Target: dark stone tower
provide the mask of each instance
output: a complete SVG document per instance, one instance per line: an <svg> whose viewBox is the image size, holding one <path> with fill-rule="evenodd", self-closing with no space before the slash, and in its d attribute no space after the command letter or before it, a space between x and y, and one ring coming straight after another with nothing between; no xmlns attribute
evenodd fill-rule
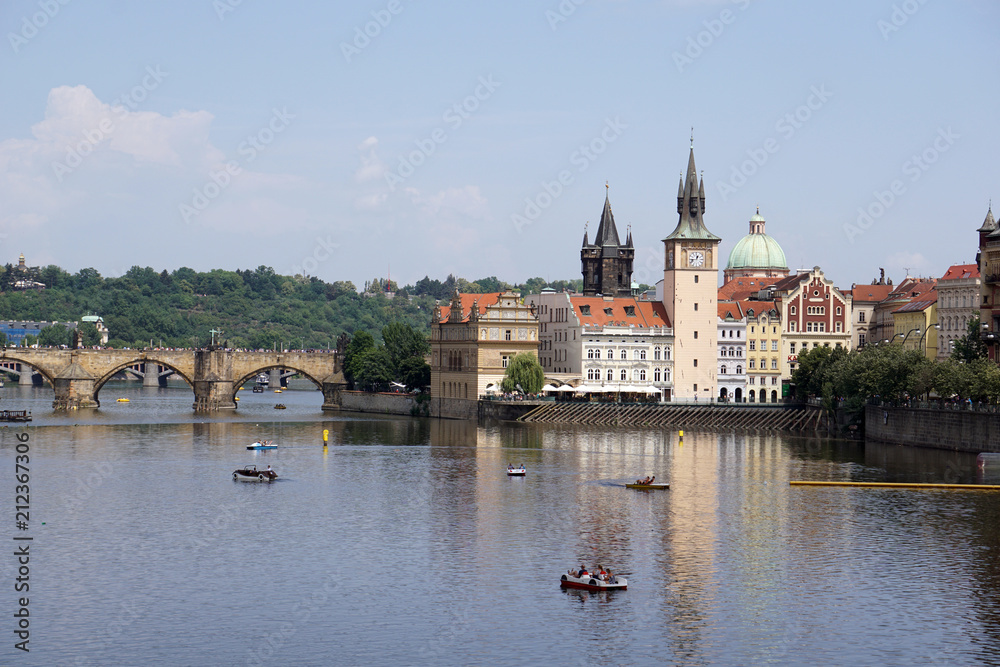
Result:
<svg viewBox="0 0 1000 667"><path fill-rule="evenodd" d="M599 226L593 244L589 244L587 231L585 232L581 254L583 281L583 295L588 296L601 295L619 297L631 296L631 288L633 264L635 253L630 231L623 246L620 241L607 195Z"/></svg>

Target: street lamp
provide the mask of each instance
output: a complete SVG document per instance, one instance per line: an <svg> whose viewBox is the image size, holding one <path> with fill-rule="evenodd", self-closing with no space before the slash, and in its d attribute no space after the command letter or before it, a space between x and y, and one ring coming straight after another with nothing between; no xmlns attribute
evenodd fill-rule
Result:
<svg viewBox="0 0 1000 667"><path fill-rule="evenodd" d="M922 329L919 327L912 329L908 332L906 334L904 337L903 342L904 348L907 339L910 334L916 331L920 331Z"/></svg>
<svg viewBox="0 0 1000 667"><path fill-rule="evenodd" d="M926 335L930 328L934 328L940 331L940 325L936 323L928 326L923 332L921 336L920 341L918 341L918 349L920 348L923 342ZM924 351L925 357L927 349L924 346Z"/></svg>

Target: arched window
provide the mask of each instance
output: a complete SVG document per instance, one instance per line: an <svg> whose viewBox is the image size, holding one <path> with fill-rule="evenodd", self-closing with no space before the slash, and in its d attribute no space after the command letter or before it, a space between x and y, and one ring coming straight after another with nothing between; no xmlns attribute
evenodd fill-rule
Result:
<svg viewBox="0 0 1000 667"><path fill-rule="evenodd" d="M620 352L620 356L621 360L627 360L627 350L623 348Z"/></svg>
<svg viewBox="0 0 1000 667"><path fill-rule="evenodd" d="M748 394L748 402L753 403L755 402L755 392L754 390L750 390Z"/></svg>
<svg viewBox="0 0 1000 667"><path fill-rule="evenodd" d="M742 375L743 371L741 366L738 365L736 368L736 374L738 375Z"/></svg>
<svg viewBox="0 0 1000 667"><path fill-rule="evenodd" d="M627 370L625 369L621 369L620 374L620 380L623 381L627 381Z"/></svg>
<svg viewBox="0 0 1000 667"><path fill-rule="evenodd" d="M639 350L638 354L640 360L645 360L647 355L645 349L641 349L643 350Z"/></svg>
<svg viewBox="0 0 1000 667"><path fill-rule="evenodd" d="M640 369L638 373L639 373L639 378L637 378L641 381L645 381L646 379L646 373L645 369Z"/></svg>
<svg viewBox="0 0 1000 667"><path fill-rule="evenodd" d="M608 349L607 351L606 358L609 359L609 360L614 358L613 355L613 351L612 349Z"/></svg>
<svg viewBox="0 0 1000 667"><path fill-rule="evenodd" d="M669 361L671 358L671 347L664 347L665 353L664 359Z"/></svg>
<svg viewBox="0 0 1000 667"><path fill-rule="evenodd" d="M612 369L608 369L606 375L606 380L609 381L613 381L613 371Z"/></svg>
<svg viewBox="0 0 1000 667"><path fill-rule="evenodd" d="M720 370L720 374L723 375L727 374L727 367L724 365L722 365Z"/></svg>
<svg viewBox="0 0 1000 667"><path fill-rule="evenodd" d="M772 390L771 395L771 402L773 403L777 403L777 394L776 390Z"/></svg>
<svg viewBox="0 0 1000 667"><path fill-rule="evenodd" d="M589 359L593 359L594 357L594 350L592 349L588 349L587 354L587 358Z"/></svg>
<svg viewBox="0 0 1000 667"><path fill-rule="evenodd" d="M660 360L661 358L661 348L657 345L654 349L654 360Z"/></svg>

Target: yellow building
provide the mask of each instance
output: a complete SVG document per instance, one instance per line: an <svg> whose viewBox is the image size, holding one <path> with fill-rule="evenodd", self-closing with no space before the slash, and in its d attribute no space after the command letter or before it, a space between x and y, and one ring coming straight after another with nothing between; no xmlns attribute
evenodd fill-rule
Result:
<svg viewBox="0 0 1000 667"><path fill-rule="evenodd" d="M747 368L746 367L747 381L746 394L748 402L767 403L777 403L782 397L782 380L784 369L781 357L782 345L782 325L779 311L773 301L745 301L740 303L746 314Z"/></svg>
<svg viewBox="0 0 1000 667"><path fill-rule="evenodd" d="M894 327L894 338L898 337L905 349L922 351L927 358L932 360L937 357L938 338L937 295L936 290L930 290L892 312Z"/></svg>
<svg viewBox="0 0 1000 667"><path fill-rule="evenodd" d="M498 389L509 363L517 353L526 352L538 358L538 318L534 308L523 304L517 294L510 291L484 294L460 294L456 291L447 310L435 308L431 324L431 416L467 419L477 418L477 400L491 384Z"/></svg>

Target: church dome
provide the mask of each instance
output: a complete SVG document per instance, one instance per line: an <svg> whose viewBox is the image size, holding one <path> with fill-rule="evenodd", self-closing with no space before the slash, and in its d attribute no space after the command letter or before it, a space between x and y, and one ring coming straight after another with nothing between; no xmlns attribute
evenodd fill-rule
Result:
<svg viewBox="0 0 1000 667"><path fill-rule="evenodd" d="M726 271L733 270L772 269L787 272L788 268L784 253L777 241L765 233L765 220L759 213L759 208L757 212L750 220L750 233L741 239L731 251Z"/></svg>

